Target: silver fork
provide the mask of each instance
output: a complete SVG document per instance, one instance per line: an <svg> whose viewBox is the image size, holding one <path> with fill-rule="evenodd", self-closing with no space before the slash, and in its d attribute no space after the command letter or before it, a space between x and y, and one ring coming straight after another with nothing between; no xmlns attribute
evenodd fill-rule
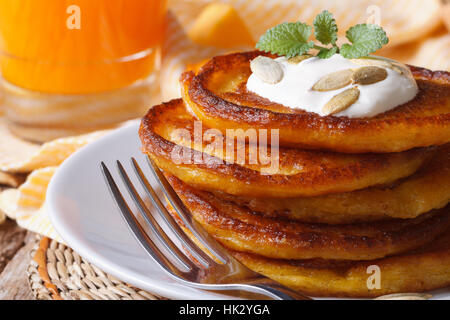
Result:
<svg viewBox="0 0 450 320"><path fill-rule="evenodd" d="M236 292L243 297L252 298L264 296L278 300L310 300L310 298L288 288L249 269L235 259L219 244L194 220L156 164L148 157L148 162L152 173L172 207L181 219L182 223L207 250L209 255L190 239L173 218L157 195L135 159L131 157L131 164L145 191L165 223L173 233L181 244L182 250L169 237L156 220L132 183L127 173L121 163L117 160L117 168L125 186L136 205L141 216L160 245L159 247L147 233L130 208L118 187L105 163L101 161L101 167L108 186L121 214L137 241L157 264L173 279L187 286L206 290L219 291L226 290Z"/></svg>

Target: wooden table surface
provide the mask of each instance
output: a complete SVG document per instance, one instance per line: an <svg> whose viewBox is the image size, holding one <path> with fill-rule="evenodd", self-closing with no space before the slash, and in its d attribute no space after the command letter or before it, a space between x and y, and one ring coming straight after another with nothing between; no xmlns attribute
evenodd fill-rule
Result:
<svg viewBox="0 0 450 320"><path fill-rule="evenodd" d="M30 252L34 244L35 234L19 227L14 221L8 219L0 225L0 300L9 300L13 299L20 300L35 300L29 287L26 271L30 261ZM0 185L0 191L2 189Z"/></svg>
<svg viewBox="0 0 450 320"><path fill-rule="evenodd" d="M14 221L8 220L0 225L0 300L34 300L33 296L29 287L26 271L30 261L30 252L34 244L34 239L36 235L17 226Z"/></svg>

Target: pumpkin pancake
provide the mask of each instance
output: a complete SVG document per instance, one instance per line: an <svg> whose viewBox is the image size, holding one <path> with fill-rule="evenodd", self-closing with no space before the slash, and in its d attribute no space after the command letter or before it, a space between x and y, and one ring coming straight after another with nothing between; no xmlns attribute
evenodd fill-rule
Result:
<svg viewBox="0 0 450 320"><path fill-rule="evenodd" d="M304 260L295 260L273 259L254 254L229 250L231 254L249 268L291 288L312 296L357 297L375 297L383 295L404 292L422 292L450 286L450 229L432 241L421 248L402 254L369 261L333 260L316 259ZM369 277L374 271L367 272L369 266L379 266L381 279L380 289L368 289L367 285ZM168 206L169 211L187 234L193 241L207 252L206 248L201 244L185 226L172 207Z"/></svg>
<svg viewBox="0 0 450 320"><path fill-rule="evenodd" d="M144 151L164 170L173 174L185 182L202 190L219 191L235 195L250 197L287 197L314 196L332 193L345 192L366 188L371 186L390 183L413 174L436 152L435 148L420 148L392 154L343 154L321 151L312 151L289 148L280 148L273 151L270 146L264 151L267 158L274 159L268 165L260 163L262 149L253 144L233 143L232 153L225 152L229 145L218 130L212 130L203 126L200 130L200 142L195 138L196 126L195 118L187 112L181 98L151 108L142 121L140 135ZM252 164L251 155L257 155L258 160ZM207 135L212 132L214 137L212 144Z"/></svg>
<svg viewBox="0 0 450 320"><path fill-rule="evenodd" d="M194 218L213 236L226 247L234 250L256 254L269 258L280 259L312 259L316 258L338 260L373 260L415 249L428 243L450 228L450 206L420 216L414 219L394 219L369 223L365 223L338 225L303 223L297 221L264 217L245 208L219 199L209 192L200 191L189 186L174 176L167 175L170 183Z"/></svg>
<svg viewBox="0 0 450 320"><path fill-rule="evenodd" d="M450 230L448 230L438 238L420 249L395 256L369 261L339 261L313 260L283 260L269 259L254 254L239 252L231 252L235 258L251 269L268 277L286 286L312 296L363 297L375 297L387 294L407 292L422 292L450 286ZM367 282L373 271L369 272L368 266L379 266L381 279L379 289L368 289Z"/></svg>
<svg viewBox="0 0 450 320"><path fill-rule="evenodd" d="M241 206L245 206L252 210L270 217L284 217L290 219L296 219L306 222L316 222L336 224L378 220L390 218L414 218L433 209L442 208L450 201L450 144L440 148L433 159L412 176L402 179L390 186L377 186L351 192L332 194L314 197L292 198L255 198L239 197L219 192L213 193L218 197L226 201L232 201Z"/></svg>
<svg viewBox="0 0 450 320"><path fill-rule="evenodd" d="M191 71L182 76L182 94L185 102L203 124L224 131L230 129L279 129L280 137L280 145L314 149L323 149L346 153L360 153L371 152L380 153L404 151L412 148L444 144L450 142L450 72L434 71L416 67L410 67L419 87L419 92L414 99L389 111L370 118L352 118L330 116L322 117L316 114L290 108L272 102L246 90L246 82L251 73L249 62L257 56L266 54L255 52L238 53L215 57L203 66L196 76Z"/></svg>

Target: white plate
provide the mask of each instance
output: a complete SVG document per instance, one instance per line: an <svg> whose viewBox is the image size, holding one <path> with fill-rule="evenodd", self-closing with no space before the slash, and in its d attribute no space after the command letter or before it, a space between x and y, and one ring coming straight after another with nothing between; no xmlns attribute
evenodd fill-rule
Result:
<svg viewBox="0 0 450 320"><path fill-rule="evenodd" d="M103 270L124 281L137 287L162 296L173 299L220 299L229 297L180 285L173 281L157 266L140 246L128 229L119 212L107 188L100 169L100 162L104 161L111 171L124 195L128 196L117 173L115 160L120 160L127 170L136 186L140 186L130 166L130 157L135 157L148 177L152 177L147 166L145 157L140 150L140 141L138 137L138 124L133 124L120 129L82 148L70 157L61 165L52 179L47 192L46 208L49 213L53 226L68 245L86 259ZM133 202L127 197L129 203Z"/></svg>
<svg viewBox="0 0 450 320"><path fill-rule="evenodd" d="M151 259L140 246L129 231L109 193L100 169L100 162L104 161L110 169L121 190L125 190L117 173L115 161L120 160L127 170L136 186L140 186L130 166L130 157L135 157L142 166L144 172L150 177L145 157L141 152L140 141L138 137L138 122L120 129L82 148L70 157L59 167L48 188L46 206L53 224L57 231L67 244L86 259L103 270L124 281L137 287L171 299L230 299L231 297L215 293L194 289L180 285L169 278ZM435 299L450 299L449 289L435 292ZM132 203L125 191L124 193L128 201Z"/></svg>

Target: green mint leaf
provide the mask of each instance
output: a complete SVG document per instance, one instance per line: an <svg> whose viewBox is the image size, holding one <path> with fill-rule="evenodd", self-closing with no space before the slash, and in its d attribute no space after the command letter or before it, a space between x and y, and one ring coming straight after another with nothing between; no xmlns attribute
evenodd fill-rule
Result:
<svg viewBox="0 0 450 320"><path fill-rule="evenodd" d="M352 27L346 32L346 36L352 44L345 44L341 46L340 52L342 56L348 59L360 58L366 56L375 51L379 49L384 45L388 43L388 38L385 31L381 27L377 25L371 24L360 24Z"/></svg>
<svg viewBox="0 0 450 320"><path fill-rule="evenodd" d="M289 58L298 55L307 53L315 44L311 41L307 42L311 34L311 27L306 24L298 22L293 23L282 23L270 29L263 34L256 45L257 49L279 55L283 55Z"/></svg>
<svg viewBox="0 0 450 320"><path fill-rule="evenodd" d="M336 54L338 48L337 47L333 47L331 48L325 48L321 49L317 55L317 57L321 58L322 59L327 59Z"/></svg>
<svg viewBox="0 0 450 320"><path fill-rule="evenodd" d="M314 30L315 38L323 44L335 44L337 38L337 34L338 28L332 14L329 11L325 10L316 16L313 23L314 25Z"/></svg>

